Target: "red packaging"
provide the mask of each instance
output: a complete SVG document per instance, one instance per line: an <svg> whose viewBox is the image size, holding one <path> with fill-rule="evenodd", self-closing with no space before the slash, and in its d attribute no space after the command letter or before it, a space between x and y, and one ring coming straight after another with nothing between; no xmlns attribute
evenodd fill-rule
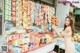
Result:
<svg viewBox="0 0 80 53"><path fill-rule="evenodd" d="M12 40L8 40L8 44L11 45L12 45Z"/></svg>
<svg viewBox="0 0 80 53"><path fill-rule="evenodd" d="M12 2L12 6L15 6L17 4L14 2Z"/></svg>
<svg viewBox="0 0 80 53"><path fill-rule="evenodd" d="M16 0L12 0L12 4L11 11L15 13L12 13L12 21L15 22L16 22Z"/></svg>
<svg viewBox="0 0 80 53"><path fill-rule="evenodd" d="M12 6L12 12L16 11L16 10L15 6Z"/></svg>
<svg viewBox="0 0 80 53"><path fill-rule="evenodd" d="M45 34L50 34L51 37L54 37L54 33L52 32L48 32Z"/></svg>
<svg viewBox="0 0 80 53"><path fill-rule="evenodd" d="M13 39L11 40L13 40L17 39L16 38L15 34L14 36L13 34L11 38Z"/></svg>

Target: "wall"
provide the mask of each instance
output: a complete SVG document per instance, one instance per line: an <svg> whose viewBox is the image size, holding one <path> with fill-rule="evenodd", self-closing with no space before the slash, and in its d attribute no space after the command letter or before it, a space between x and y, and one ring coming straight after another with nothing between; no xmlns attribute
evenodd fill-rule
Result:
<svg viewBox="0 0 80 53"><path fill-rule="evenodd" d="M80 7L80 0L77 0L76 2L78 1L79 3L74 3L72 4L78 7L79 9Z"/></svg>
<svg viewBox="0 0 80 53"><path fill-rule="evenodd" d="M57 0L56 13L56 15L59 19L59 27L62 28L63 28L65 19L69 12L70 6L70 4L68 3L65 5L62 4L64 3L58 3L58 1L64 2L63 1L65 0Z"/></svg>

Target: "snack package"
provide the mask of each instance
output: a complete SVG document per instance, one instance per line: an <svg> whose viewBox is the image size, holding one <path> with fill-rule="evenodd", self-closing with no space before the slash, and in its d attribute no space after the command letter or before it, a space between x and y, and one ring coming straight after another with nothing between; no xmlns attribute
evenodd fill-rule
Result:
<svg viewBox="0 0 80 53"><path fill-rule="evenodd" d="M14 2L17 0L12 0Z"/></svg>
<svg viewBox="0 0 80 53"><path fill-rule="evenodd" d="M12 40L16 40L16 36L14 35L11 36Z"/></svg>
<svg viewBox="0 0 80 53"><path fill-rule="evenodd" d="M56 25L57 27L58 23L58 18L53 16L51 19L52 24Z"/></svg>
<svg viewBox="0 0 80 53"><path fill-rule="evenodd" d="M21 48L17 47L14 47L13 50L14 51L10 53L21 53Z"/></svg>
<svg viewBox="0 0 80 53"><path fill-rule="evenodd" d="M15 46L19 46L18 40L12 40L12 45Z"/></svg>
<svg viewBox="0 0 80 53"><path fill-rule="evenodd" d="M20 46L18 47L23 48L24 44L20 44Z"/></svg>
<svg viewBox="0 0 80 53"><path fill-rule="evenodd" d="M8 40L8 45L12 45L12 40Z"/></svg>
<svg viewBox="0 0 80 53"><path fill-rule="evenodd" d="M35 40L35 36L31 36L30 41L30 42L35 43L36 39Z"/></svg>
<svg viewBox="0 0 80 53"><path fill-rule="evenodd" d="M43 34L37 34L38 39L39 38L42 38L43 36Z"/></svg>
<svg viewBox="0 0 80 53"><path fill-rule="evenodd" d="M44 37L43 36L40 40L40 46L42 44L46 44L46 38Z"/></svg>
<svg viewBox="0 0 80 53"><path fill-rule="evenodd" d="M78 35L77 40L80 41L80 35Z"/></svg>
<svg viewBox="0 0 80 53"><path fill-rule="evenodd" d="M22 39L18 39L18 40L19 48L21 43L22 45Z"/></svg>
<svg viewBox="0 0 80 53"><path fill-rule="evenodd" d="M29 45L29 50L31 50L35 48L35 47L34 43L30 42Z"/></svg>
<svg viewBox="0 0 80 53"><path fill-rule="evenodd" d="M13 11L12 16L12 21L15 22L16 20L16 4L13 4L17 2L13 0L12 0L12 1L11 5L12 3L11 8L12 13Z"/></svg>
<svg viewBox="0 0 80 53"><path fill-rule="evenodd" d="M22 44L29 43L30 42L30 38L22 38Z"/></svg>
<svg viewBox="0 0 80 53"><path fill-rule="evenodd" d="M26 52L30 49L27 48L29 48L28 44L24 44L24 52Z"/></svg>
<svg viewBox="0 0 80 53"><path fill-rule="evenodd" d="M52 32L48 32L45 34L49 34L50 37L54 37L54 33Z"/></svg>
<svg viewBox="0 0 80 53"><path fill-rule="evenodd" d="M33 42L29 42L29 47L30 47L35 44Z"/></svg>
<svg viewBox="0 0 80 53"><path fill-rule="evenodd" d="M53 17L55 13L55 9L53 8L52 8L52 15Z"/></svg>
<svg viewBox="0 0 80 53"><path fill-rule="evenodd" d="M22 24L22 11L23 11L22 7L23 9L22 0L16 0L16 27L19 29L21 29L20 26L24 26Z"/></svg>
<svg viewBox="0 0 80 53"><path fill-rule="evenodd" d="M45 37L47 38L46 42L47 44L51 42L52 42L52 36L51 38L49 34L46 34Z"/></svg>
<svg viewBox="0 0 80 53"><path fill-rule="evenodd" d="M35 36L36 41L35 42L35 46L38 47L39 47L40 43L40 38L36 37Z"/></svg>

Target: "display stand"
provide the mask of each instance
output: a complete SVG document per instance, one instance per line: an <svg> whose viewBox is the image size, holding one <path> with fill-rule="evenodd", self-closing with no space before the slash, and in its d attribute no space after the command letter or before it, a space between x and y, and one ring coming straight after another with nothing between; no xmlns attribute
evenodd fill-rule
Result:
<svg viewBox="0 0 80 53"><path fill-rule="evenodd" d="M55 46L56 43L49 43L51 44L47 44L47 45L34 50L29 51L28 53L38 53L36 52L41 53L47 53L53 50Z"/></svg>

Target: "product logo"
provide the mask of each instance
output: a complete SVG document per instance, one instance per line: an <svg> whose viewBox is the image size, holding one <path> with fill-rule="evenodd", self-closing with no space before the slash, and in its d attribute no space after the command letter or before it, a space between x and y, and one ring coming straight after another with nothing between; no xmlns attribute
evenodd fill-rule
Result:
<svg viewBox="0 0 80 53"><path fill-rule="evenodd" d="M62 4L61 3L65 5L68 3L72 3L75 4L80 3L79 1L58 1L58 4Z"/></svg>

